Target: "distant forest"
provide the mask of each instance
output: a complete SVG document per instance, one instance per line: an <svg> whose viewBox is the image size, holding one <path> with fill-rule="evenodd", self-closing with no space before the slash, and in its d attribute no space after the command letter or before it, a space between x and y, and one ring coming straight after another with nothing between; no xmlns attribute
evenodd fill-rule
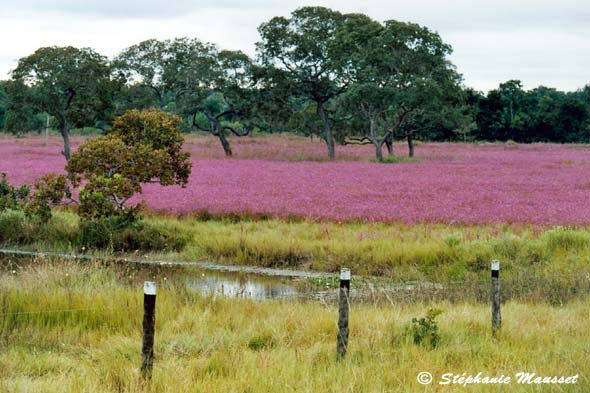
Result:
<svg viewBox="0 0 590 393"><path fill-rule="evenodd" d="M519 80L508 80L486 94L464 86L460 72L448 59L453 50L437 33L424 26L392 20L378 22L363 14L345 14L324 7L305 7L296 10L288 17L275 17L259 26L260 40L256 44L256 55L253 59L241 52L225 50L195 38L144 41L125 49L111 60L90 48L44 47L20 59L9 80L0 81L0 129L13 134L41 131L48 124L62 135L68 155L71 130L84 129L93 132L108 132L115 117L130 109L158 108L182 117L184 132L207 132L217 137L227 156L232 155L229 136L244 136L253 133L293 133L318 136L326 142L328 156L334 158L336 144L366 144L375 146L377 159L382 159L382 148L390 149L395 140L406 140L412 156L414 140L449 141L490 141L590 143L590 84L570 93L542 86L526 91Z"/></svg>

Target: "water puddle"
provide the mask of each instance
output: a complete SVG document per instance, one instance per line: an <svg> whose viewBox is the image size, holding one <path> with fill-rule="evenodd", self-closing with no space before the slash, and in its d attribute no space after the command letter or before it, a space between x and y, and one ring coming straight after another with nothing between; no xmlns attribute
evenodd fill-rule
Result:
<svg viewBox="0 0 590 393"><path fill-rule="evenodd" d="M0 275L18 274L20 270L43 263L57 266L65 260L75 260L82 266L108 267L118 281L131 287L142 288L144 281L155 281L159 287L181 287L206 296L258 300L307 300L332 303L338 300L338 279L336 275L291 270L221 265L205 262L175 262L102 258L87 256L80 257L69 254L57 254L0 250ZM423 282L407 283L393 282L384 278L355 276L352 281L350 296L353 303L388 303L392 304L441 301L454 301L488 302L490 297L490 280L467 280L441 283ZM530 276L515 276L502 282L504 299L540 299L559 304L590 293L590 273L576 276L575 280L571 278L563 283L550 277L538 277L532 286Z"/></svg>
<svg viewBox="0 0 590 393"><path fill-rule="evenodd" d="M268 281L264 280L257 280L250 277L233 277L226 275L216 275L214 276L203 274L203 276L195 278L191 277L184 280L184 283L187 287L197 291L206 296L237 298L244 298L260 300L269 299L285 299L302 297L301 290L296 288L295 286L273 280Z"/></svg>

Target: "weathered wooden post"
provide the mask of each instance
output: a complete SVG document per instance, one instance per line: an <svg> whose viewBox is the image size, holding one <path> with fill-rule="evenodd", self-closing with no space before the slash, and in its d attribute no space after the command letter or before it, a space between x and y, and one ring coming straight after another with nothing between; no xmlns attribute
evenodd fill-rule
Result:
<svg viewBox="0 0 590 393"><path fill-rule="evenodd" d="M491 275L492 285L491 289L492 311L492 332L495 337L501 326L500 292L499 275L500 266L500 262L497 260L493 260L491 264Z"/></svg>
<svg viewBox="0 0 590 393"><path fill-rule="evenodd" d="M154 352L153 348L154 342L155 315L156 293L156 282L146 281L144 284L144 305L143 328L142 353L142 363L141 368L142 376L147 379L150 379L152 374Z"/></svg>
<svg viewBox="0 0 590 393"><path fill-rule="evenodd" d="M340 275L339 302L338 336L337 337L337 349L339 357L344 357L347 351L349 334L349 299L351 275L350 270L342 267Z"/></svg>

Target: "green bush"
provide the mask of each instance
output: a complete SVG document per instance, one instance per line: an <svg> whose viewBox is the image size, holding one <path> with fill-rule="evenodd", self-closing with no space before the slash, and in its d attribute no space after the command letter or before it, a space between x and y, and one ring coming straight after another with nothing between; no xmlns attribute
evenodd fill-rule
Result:
<svg viewBox="0 0 590 393"><path fill-rule="evenodd" d="M439 309L429 309L425 317L420 319L414 318L412 320L412 328L411 326L414 344L428 347L431 349L435 349L440 342L441 338L438 330L438 326L435 318L443 312Z"/></svg>
<svg viewBox="0 0 590 393"><path fill-rule="evenodd" d="M35 217L27 216L25 212L21 210L7 210L0 213L0 243L8 245L21 245L39 243L49 246L51 248L67 248L78 243L78 227L76 222L63 215L54 216L48 222Z"/></svg>
<svg viewBox="0 0 590 393"><path fill-rule="evenodd" d="M82 222L80 230L81 234L80 243L82 247L88 248L109 249L120 252L139 251L179 251L186 245L187 239L177 230L165 228L158 228L140 221L129 224L121 221L116 217L105 218Z"/></svg>
<svg viewBox="0 0 590 393"><path fill-rule="evenodd" d="M30 192L30 185L22 185L21 187L17 188L13 186L8 183L6 173L2 173L0 176L0 212L9 209L15 210L21 208L23 204L25 204L29 196Z"/></svg>
<svg viewBox="0 0 590 393"><path fill-rule="evenodd" d="M6 244L10 243L14 243L18 244L25 243L28 237L29 229L27 223L27 219L24 212L21 210L12 210L11 209L0 212L0 243Z"/></svg>

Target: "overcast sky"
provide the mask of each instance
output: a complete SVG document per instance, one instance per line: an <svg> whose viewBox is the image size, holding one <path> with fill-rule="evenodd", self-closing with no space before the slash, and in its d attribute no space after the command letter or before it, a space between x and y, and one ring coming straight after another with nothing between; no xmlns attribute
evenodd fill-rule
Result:
<svg viewBox="0 0 590 393"><path fill-rule="evenodd" d="M527 89L542 85L568 90L574 90L590 83L590 0L565 0L557 1L535 0L417 0L409 1L387 0L341 1L215 0L0 0L0 79L8 79L8 72L15 67L18 58L28 55L41 46L67 45L92 47L104 55L112 56L127 47L148 38L160 39L189 36L216 43L225 48L242 50L253 56L258 25L276 15L287 15L295 8L306 5L321 5L347 12L363 12L378 20L392 19L417 22L438 32L455 49L451 59L463 75L466 85L486 91L509 79L521 79Z"/></svg>

